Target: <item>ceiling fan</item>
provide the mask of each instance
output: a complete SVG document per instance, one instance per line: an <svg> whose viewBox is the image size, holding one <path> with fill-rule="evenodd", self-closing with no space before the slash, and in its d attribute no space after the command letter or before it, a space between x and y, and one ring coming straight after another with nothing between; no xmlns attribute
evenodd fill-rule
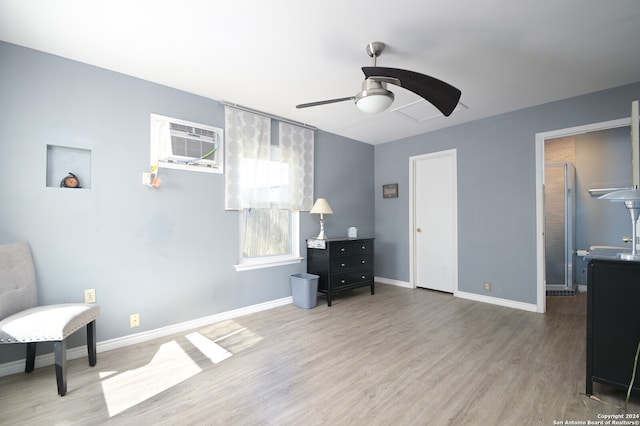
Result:
<svg viewBox="0 0 640 426"><path fill-rule="evenodd" d="M365 48L368 55L373 58L373 67L361 67L366 77L362 84L362 90L354 96L313 102L296 105L296 108L304 108L327 104L353 100L361 111L369 113L378 113L388 108L394 100L394 93L386 89L388 84L397 85L417 94L432 104L446 116L450 115L456 107L461 95L460 90L436 78L415 72L396 68L377 67L377 59L385 48L384 42L371 42Z"/></svg>

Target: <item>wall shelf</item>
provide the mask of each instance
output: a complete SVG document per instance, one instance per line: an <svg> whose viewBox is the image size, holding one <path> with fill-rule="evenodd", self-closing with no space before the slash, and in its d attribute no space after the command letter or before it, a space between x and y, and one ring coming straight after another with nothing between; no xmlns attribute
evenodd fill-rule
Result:
<svg viewBox="0 0 640 426"><path fill-rule="evenodd" d="M72 173L78 177L82 189L91 189L91 150L87 149L54 145L47 145L47 159L46 182L46 187L60 187L60 181L70 173Z"/></svg>

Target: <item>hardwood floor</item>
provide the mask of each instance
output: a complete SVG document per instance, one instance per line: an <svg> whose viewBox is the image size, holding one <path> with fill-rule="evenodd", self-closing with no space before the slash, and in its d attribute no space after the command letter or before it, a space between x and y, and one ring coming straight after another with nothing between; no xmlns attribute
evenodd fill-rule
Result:
<svg viewBox="0 0 640 426"><path fill-rule="evenodd" d="M289 305L126 348L99 353L97 367L89 368L85 359L69 360L68 393L64 398L56 395L53 367L43 367L30 374L19 374L0 378L0 424L47 424L82 425L105 424L336 425L552 425L554 421L596 421L599 414L623 413L625 393L596 384L594 392L609 404L584 398L585 360L586 296L548 298L548 313L543 315L461 299L443 293L379 285L373 297L366 288L337 296L329 309L321 296L317 308L305 310ZM627 413L640 413L640 399L632 395Z"/></svg>

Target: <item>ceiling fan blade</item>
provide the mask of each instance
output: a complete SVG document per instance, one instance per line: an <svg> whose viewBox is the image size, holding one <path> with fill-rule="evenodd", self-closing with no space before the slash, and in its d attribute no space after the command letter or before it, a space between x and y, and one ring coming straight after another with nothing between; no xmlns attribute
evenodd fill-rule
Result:
<svg viewBox="0 0 640 426"><path fill-rule="evenodd" d="M322 105L340 102L351 100L353 100L356 98L353 96L349 97L339 98L334 99L319 101L307 103L296 105L296 108L301 109L299 108L304 108Z"/></svg>
<svg viewBox="0 0 640 426"><path fill-rule="evenodd" d="M417 94L432 104L446 116L450 116L458 104L461 94L460 90L442 81L430 76L415 72L401 69L382 67L362 67L363 72L367 78L380 76L394 78L398 79L400 82L399 86L411 91Z"/></svg>

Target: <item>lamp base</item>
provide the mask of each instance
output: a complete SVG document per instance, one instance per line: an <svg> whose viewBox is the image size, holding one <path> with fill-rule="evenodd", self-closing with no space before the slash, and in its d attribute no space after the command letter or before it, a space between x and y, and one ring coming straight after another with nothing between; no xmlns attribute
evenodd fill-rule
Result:
<svg viewBox="0 0 640 426"><path fill-rule="evenodd" d="M324 231L324 223L323 214L321 214L320 219L320 232L316 239L322 240L326 240L327 238L327 237Z"/></svg>

